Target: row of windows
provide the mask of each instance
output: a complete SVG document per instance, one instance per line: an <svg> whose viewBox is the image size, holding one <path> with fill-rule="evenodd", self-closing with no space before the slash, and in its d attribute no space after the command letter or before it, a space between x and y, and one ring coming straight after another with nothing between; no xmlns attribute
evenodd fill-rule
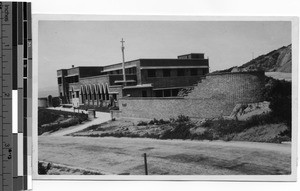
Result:
<svg viewBox="0 0 300 191"><path fill-rule="evenodd" d="M190 70L190 75L192 76L196 76L201 74L198 74L198 69L194 68L195 69L190 68L192 69L177 69L177 76L184 76L186 75L186 71L189 70ZM148 72L148 77L157 77L157 70L155 69L151 69L147 70ZM164 77L170 77L171 75L171 69L162 69L163 78ZM202 71L201 76L203 73Z"/></svg>
<svg viewBox="0 0 300 191"><path fill-rule="evenodd" d="M70 77L65 77L65 81L68 83L75 83L79 82L79 76L72 76ZM62 79L63 78L59 77L56 79L58 80L58 84L62 84Z"/></svg>
<svg viewBox="0 0 300 191"><path fill-rule="evenodd" d="M158 90L154 91L154 93L155 97L174 97L178 96L178 94L180 90L181 89L167 89L163 90Z"/></svg>
<svg viewBox="0 0 300 191"><path fill-rule="evenodd" d="M125 71L126 74L136 74L136 68L126 68ZM123 74L123 71L121 70L114 70L116 71L111 71L107 73L109 74Z"/></svg>

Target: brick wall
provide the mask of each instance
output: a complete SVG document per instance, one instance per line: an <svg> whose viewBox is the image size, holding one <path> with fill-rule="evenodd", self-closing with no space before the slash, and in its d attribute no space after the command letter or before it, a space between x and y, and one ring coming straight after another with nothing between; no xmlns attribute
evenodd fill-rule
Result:
<svg viewBox="0 0 300 191"><path fill-rule="evenodd" d="M203 83L199 83L191 93L187 97L181 98L141 98L125 97L119 100L119 105L122 117L148 118L151 119L155 118L160 119L168 119L172 117L174 118L180 115L185 115L194 118L212 118L230 115L230 114L237 103L251 103L263 101L263 94L262 89L264 86L264 72L246 72L242 73L238 73L212 74L207 76Z"/></svg>

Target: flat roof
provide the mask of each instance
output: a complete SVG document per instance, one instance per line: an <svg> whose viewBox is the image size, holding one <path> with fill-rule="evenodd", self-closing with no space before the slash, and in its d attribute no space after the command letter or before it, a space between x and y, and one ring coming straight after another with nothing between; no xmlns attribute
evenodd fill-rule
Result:
<svg viewBox="0 0 300 191"><path fill-rule="evenodd" d="M67 70L79 68L102 68L105 66L75 66L77 67L73 67L66 69L59 69L56 71Z"/></svg>
<svg viewBox="0 0 300 191"><path fill-rule="evenodd" d="M208 68L208 59L188 59L168 58L160 59L155 58L153 59L149 58L145 59L146 58L140 58L142 59L138 59L125 62L125 68L137 67L137 63L140 63L141 68L145 69L147 67L151 67L164 68L162 67L168 68L172 66L174 67L172 68L188 68L186 67L193 68ZM122 63L117 63L119 64L116 64L104 66L103 72L108 72L122 69ZM203 63L198 64L200 63L199 62L203 61Z"/></svg>

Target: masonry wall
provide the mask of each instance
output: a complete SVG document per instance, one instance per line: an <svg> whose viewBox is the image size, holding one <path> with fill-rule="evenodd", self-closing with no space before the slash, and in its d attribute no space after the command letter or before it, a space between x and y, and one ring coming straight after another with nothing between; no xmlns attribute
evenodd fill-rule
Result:
<svg viewBox="0 0 300 191"><path fill-rule="evenodd" d="M153 118L160 119L164 119L175 118L179 115L183 115L188 116L192 118L212 118L219 117L225 115L230 115L231 112L235 105L235 104L223 101L225 100L217 99L192 99L160 98L123 98L119 100L119 105L121 112L121 116L126 117L140 118L144 118L153 119Z"/></svg>
<svg viewBox="0 0 300 191"><path fill-rule="evenodd" d="M264 72L245 72L243 73L231 73L208 75L207 78L197 85L191 93L187 97L181 98L141 98L125 97L119 100L119 105L121 113L121 116L125 117L167 119L171 117L175 118L179 115L185 115L194 118L212 118L231 115L230 114L237 103L253 103L263 101L264 76Z"/></svg>
<svg viewBox="0 0 300 191"><path fill-rule="evenodd" d="M263 96L263 89L265 85L265 77L264 72L238 72L236 73L210 74L205 77L207 78L202 80L187 97L188 98L222 98L230 102L241 103L246 102L244 103L258 102L263 101L264 97Z"/></svg>

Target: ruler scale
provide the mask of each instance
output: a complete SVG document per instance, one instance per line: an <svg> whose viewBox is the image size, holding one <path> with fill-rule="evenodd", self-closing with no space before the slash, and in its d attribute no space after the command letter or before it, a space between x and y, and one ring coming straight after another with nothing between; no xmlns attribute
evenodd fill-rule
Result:
<svg viewBox="0 0 300 191"><path fill-rule="evenodd" d="M0 69L1 81L0 86L2 94L0 98L1 112L0 122L2 126L0 134L1 157L0 160L0 173L1 177L0 182L1 190L5 191L26 190L31 189L31 132L31 106L31 91L31 61L32 57L31 38L31 4L24 2L0 2L0 24L1 28L0 35L0 53L1 51L0 60L1 65Z"/></svg>

